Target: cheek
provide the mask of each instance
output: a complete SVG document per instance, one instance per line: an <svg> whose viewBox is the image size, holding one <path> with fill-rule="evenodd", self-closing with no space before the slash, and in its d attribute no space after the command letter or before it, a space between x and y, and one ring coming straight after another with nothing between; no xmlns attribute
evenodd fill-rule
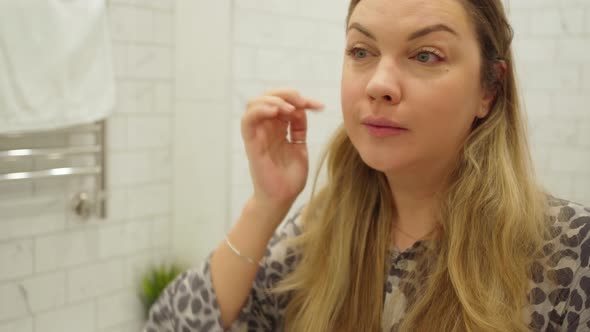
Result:
<svg viewBox="0 0 590 332"><path fill-rule="evenodd" d="M365 88L366 84L360 79L354 79L348 74L344 71L341 83L341 107L345 121L352 116L356 109L358 110L357 104L362 100L365 94Z"/></svg>
<svg viewBox="0 0 590 332"><path fill-rule="evenodd" d="M446 142L453 145L459 144L469 133L477 109L477 105L474 88L463 84L457 84L457 82L464 82L455 78L439 82L437 84L426 89L415 89L412 91L417 91L413 97L417 104L412 109L421 111L415 113L422 133L429 141L436 142Z"/></svg>

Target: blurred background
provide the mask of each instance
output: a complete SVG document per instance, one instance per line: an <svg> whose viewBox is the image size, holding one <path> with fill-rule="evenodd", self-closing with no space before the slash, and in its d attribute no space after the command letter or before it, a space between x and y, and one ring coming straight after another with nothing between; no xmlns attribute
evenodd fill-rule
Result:
<svg viewBox="0 0 590 332"><path fill-rule="evenodd" d="M89 175L0 182L0 332L117 332L138 331L143 323L142 287L156 264L167 263L187 267L199 264L219 242L238 215L251 190L247 161L240 138L239 121L248 100L271 88L292 87L327 104L324 114L310 115L309 146L314 173L319 155L330 134L341 122L339 95L340 73L344 47L344 21L348 4L345 0L114 0L96 2L104 9L108 30L108 54L112 54L115 94L112 113L107 117L103 143L102 183ZM515 32L514 46L523 99L528 113L534 160L542 182L557 196L590 205L590 2L586 0L512 0L508 5ZM48 149L57 144L92 144L99 140L84 133L57 132L20 136L0 136L0 151L29 147ZM73 207L81 190L96 191L97 184L104 189L106 218L99 214L79 215ZM0 174L47 167L58 162L35 157L29 159L0 157ZM304 205L311 189L311 181L293 207Z"/></svg>

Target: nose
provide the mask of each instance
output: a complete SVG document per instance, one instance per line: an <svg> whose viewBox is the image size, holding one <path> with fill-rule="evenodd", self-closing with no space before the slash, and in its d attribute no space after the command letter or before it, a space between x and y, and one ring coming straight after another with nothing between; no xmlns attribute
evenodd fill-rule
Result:
<svg viewBox="0 0 590 332"><path fill-rule="evenodd" d="M401 101L401 89L399 80L399 76L393 63L385 61L381 61L375 69L375 70L367 85L366 90L367 94L372 102L382 102L386 104L395 105Z"/></svg>

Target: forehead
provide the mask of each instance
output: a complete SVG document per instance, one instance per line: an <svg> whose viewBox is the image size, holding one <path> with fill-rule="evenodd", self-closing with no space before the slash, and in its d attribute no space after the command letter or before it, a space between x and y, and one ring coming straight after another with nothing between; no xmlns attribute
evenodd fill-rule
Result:
<svg viewBox="0 0 590 332"><path fill-rule="evenodd" d="M358 22L366 26L373 31L377 33L384 33L388 35L396 35L403 31L408 31L417 29L434 24L444 24L457 31L460 36L465 36L470 35L472 30L467 13L460 0L362 0L355 8L350 18L350 22Z"/></svg>

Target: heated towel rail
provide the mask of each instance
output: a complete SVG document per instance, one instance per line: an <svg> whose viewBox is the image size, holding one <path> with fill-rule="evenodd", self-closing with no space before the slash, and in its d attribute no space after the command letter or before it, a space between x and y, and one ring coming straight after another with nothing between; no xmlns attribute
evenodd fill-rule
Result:
<svg viewBox="0 0 590 332"><path fill-rule="evenodd" d="M30 166L14 171L0 173L0 183L19 181L32 181L49 178L83 176L94 176L94 193L80 192L73 197L73 209L79 216L86 217L93 215L106 218L107 212L106 189L106 126L105 120L90 124L71 127L58 130L21 133L0 134L0 165L0 169L12 169L6 164L13 163ZM42 162L22 163L23 159L33 160ZM82 158L85 162L76 164L72 161ZM50 138L61 137L55 142L51 142ZM50 167L43 165L58 165L58 167Z"/></svg>

